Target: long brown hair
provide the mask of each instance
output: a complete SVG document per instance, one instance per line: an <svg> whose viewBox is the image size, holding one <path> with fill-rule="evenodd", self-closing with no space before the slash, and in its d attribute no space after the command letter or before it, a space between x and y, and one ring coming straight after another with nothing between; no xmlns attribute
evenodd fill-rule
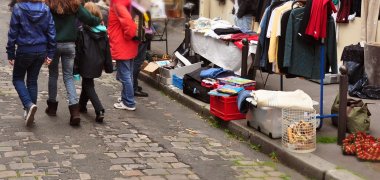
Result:
<svg viewBox="0 0 380 180"><path fill-rule="evenodd" d="M52 11L58 14L72 14L77 12L81 4L81 0L45 0L46 2L46 3Z"/></svg>

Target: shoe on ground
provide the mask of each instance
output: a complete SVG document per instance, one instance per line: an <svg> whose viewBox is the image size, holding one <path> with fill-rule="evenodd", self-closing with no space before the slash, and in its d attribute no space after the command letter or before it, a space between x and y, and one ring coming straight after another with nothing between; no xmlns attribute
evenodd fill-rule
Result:
<svg viewBox="0 0 380 180"><path fill-rule="evenodd" d="M99 123L103 123L104 119L104 110L103 110L99 112L96 112L96 116L95 121Z"/></svg>
<svg viewBox="0 0 380 180"><path fill-rule="evenodd" d="M149 96L148 93L141 91L135 91L134 94L134 96L139 97L148 97Z"/></svg>
<svg viewBox="0 0 380 180"><path fill-rule="evenodd" d="M24 111L23 117L25 121L26 120L28 112L25 108Z"/></svg>
<svg viewBox="0 0 380 180"><path fill-rule="evenodd" d="M26 127L27 126L31 126L33 124L34 120L34 116L37 110L37 106L34 104L29 108L27 110L27 114L25 120Z"/></svg>
<svg viewBox="0 0 380 180"><path fill-rule="evenodd" d="M119 109L133 111L137 110L136 109L136 107L129 107L125 105L124 104L123 102L119 102L114 104L114 108Z"/></svg>

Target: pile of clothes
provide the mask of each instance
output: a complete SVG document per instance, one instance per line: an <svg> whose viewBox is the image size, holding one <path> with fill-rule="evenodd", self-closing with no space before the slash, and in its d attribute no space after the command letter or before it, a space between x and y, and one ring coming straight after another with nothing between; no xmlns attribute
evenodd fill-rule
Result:
<svg viewBox="0 0 380 180"><path fill-rule="evenodd" d="M242 47L241 40L245 38L249 41L258 41L258 36L256 33L252 32L243 33L240 28L234 25L233 25L227 21L216 18L211 20L211 19L200 17L200 18L190 23L193 25L191 27L194 33L195 32L204 34L204 36L223 40L229 42L233 42L236 46L240 48Z"/></svg>
<svg viewBox="0 0 380 180"><path fill-rule="evenodd" d="M238 100L238 108L241 113L247 113L249 107L252 105L255 107L262 107L281 108L279 109L287 108L301 110L309 111L314 110L313 105L313 101L310 96L301 90L291 91L287 92L283 91L258 90L256 91L244 91L239 93Z"/></svg>

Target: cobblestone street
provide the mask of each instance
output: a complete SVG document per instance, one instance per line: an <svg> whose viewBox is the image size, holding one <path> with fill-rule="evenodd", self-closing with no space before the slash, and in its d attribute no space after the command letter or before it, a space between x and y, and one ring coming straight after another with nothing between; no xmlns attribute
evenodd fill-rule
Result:
<svg viewBox="0 0 380 180"><path fill-rule="evenodd" d="M269 157L259 152L260 147L249 144L220 129L211 121L202 118L193 111L185 107L144 83L140 83L150 96L146 98L137 98L137 110L133 112L114 109L112 105L120 95L120 84L115 80L114 75L107 75L103 74L102 78L96 80L96 87L100 98L106 109L104 124L99 124L94 121L95 114L91 104L88 105L89 110L87 114L81 114L81 126L76 128L69 125L69 113L64 86L60 75L58 113L56 117L49 117L44 112L46 107L48 74L46 66L41 70L39 84L38 110L35 117L35 125L29 128L25 127L23 117L23 110L17 94L12 84L11 67L7 64L5 50L7 29L9 18L9 14L6 1L0 1L0 10L1 31L0 76L0 179L34 180L39 179L113 179L117 180L128 179L134 180L163 179L175 180L188 179L266 179L270 180L283 179L306 179L298 173L276 162L276 155ZM80 92L80 83L76 81L78 95Z"/></svg>

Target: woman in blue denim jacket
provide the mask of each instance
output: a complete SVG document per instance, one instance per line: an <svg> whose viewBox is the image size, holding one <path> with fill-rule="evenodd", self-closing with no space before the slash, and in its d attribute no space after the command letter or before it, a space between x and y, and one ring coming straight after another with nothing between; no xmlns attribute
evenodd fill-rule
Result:
<svg viewBox="0 0 380 180"><path fill-rule="evenodd" d="M25 122L28 127L34 123L34 115L37 109L37 96L38 88L37 81L40 70L44 62L49 64L54 55L56 47L55 37L56 33L53 19L48 6L45 5L44 0L17 0L17 3L13 6L8 35L8 41L6 49L9 62L13 67L13 77L12 82L26 111L25 116ZM25 75L27 76L25 85Z"/></svg>

